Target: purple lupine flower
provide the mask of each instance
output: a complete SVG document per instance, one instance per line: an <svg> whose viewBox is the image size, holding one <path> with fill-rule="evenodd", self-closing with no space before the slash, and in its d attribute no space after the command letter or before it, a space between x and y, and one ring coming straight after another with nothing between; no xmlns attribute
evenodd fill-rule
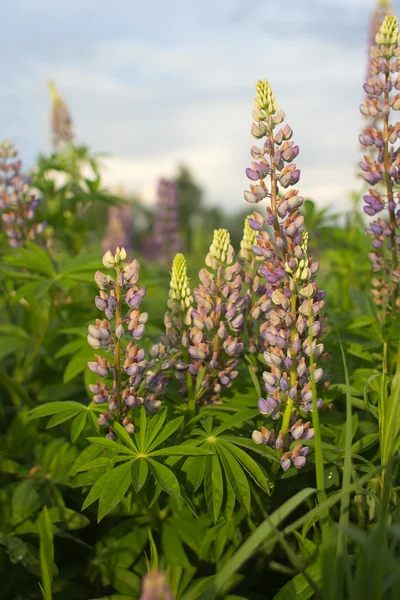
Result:
<svg viewBox="0 0 400 600"><path fill-rule="evenodd" d="M133 433L134 429L129 412L133 407L144 405L148 413L153 413L160 404L155 402L155 394L160 395L160 380L154 381L150 384L145 380L151 375L150 364L146 359L145 350L137 345L137 341L143 337L148 316L148 312L141 312L139 306L146 290L138 284L139 264L137 260L128 261L125 249L117 247L115 254L108 250L103 257L104 267L113 268L116 272L116 278L96 272L95 279L100 288L95 300L96 307L105 313L106 319L97 319L95 325L88 326L88 342L94 349L101 349L106 353L111 353L111 360L97 354L94 361L88 362L88 368L101 377L108 377L112 374L112 384L108 385L98 382L88 387L93 395L93 402L97 404L108 403L108 410L101 414L98 421L100 425L108 425L112 419L118 420L125 428L128 433ZM120 341L126 336L130 336L131 340L126 346ZM112 427L108 437L112 438ZM115 314L115 323L111 322Z"/></svg>
<svg viewBox="0 0 400 600"><path fill-rule="evenodd" d="M189 373L195 377L205 366L206 372L203 380L201 392L197 400L204 404L220 402L220 395L223 389L231 386L238 373L236 369L239 357L244 353L244 343L239 337L244 328L243 301L240 295L242 284L242 269L240 264L234 261L234 252L228 231L224 229L214 230L214 237L205 261L207 268L199 271L200 284L193 292L194 299L197 304L191 311L191 325L188 341L188 353L192 361L188 368ZM186 374L177 372L177 376L185 386Z"/></svg>
<svg viewBox="0 0 400 600"><path fill-rule="evenodd" d="M41 200L30 192L29 185L30 180L22 174L20 161L17 157L19 153L10 142L3 142L0 146L0 214L4 232L8 238L8 242L11 247L20 247L29 241L38 241L46 228L46 223L37 221L36 212Z"/></svg>
<svg viewBox="0 0 400 600"><path fill-rule="evenodd" d="M386 16L375 35L370 52L369 74L363 90L368 94L365 103L359 108L369 121L368 126L360 137L360 142L369 152L360 163L363 178L372 186L364 197L364 212L370 217L377 217L369 225L366 231L371 238L373 251L370 255L373 271L380 274L372 279L372 293L375 303L383 308L385 314L391 311L395 312L400 308L399 293L400 271L399 257L400 247L400 212L398 208L399 194L395 191L400 181L400 155L398 151L397 142L400 136L400 123L390 124L390 117L393 110L400 110L400 85L398 56L400 40L397 17Z"/></svg>
<svg viewBox="0 0 400 600"><path fill-rule="evenodd" d="M324 330L319 315L323 307L324 292L319 291L315 281L318 266L308 255L308 234L304 230L304 217L297 212L303 201L297 190L286 188L299 182L300 173L293 161L300 150L290 139L293 133L288 124L278 128L284 120L284 112L278 109L275 97L267 80L256 83L257 92L253 117L257 124L252 130L257 139L265 138L263 146L259 147L256 153L268 177L259 177L258 182L251 176L250 193L257 196L257 187L262 187L270 203L266 210L266 217L255 214L248 224L257 232L253 253L263 261L258 270L260 279L265 281L261 295L255 298L250 314L254 321L262 321L259 329L260 339L263 346L263 357L267 368L263 374L264 385L267 395L258 402L260 413L278 422L278 436L264 428L259 432L253 432L252 438L257 445L266 443L283 452L281 460L282 469L287 470L292 464L296 469L304 466L308 449L297 443L290 451L292 442L311 438L314 432L309 423L302 419L312 408L310 355L316 360L323 354L323 345L316 342ZM320 380L324 374L319 366L314 372L315 380ZM283 188L283 192L278 197L279 188Z"/></svg>
<svg viewBox="0 0 400 600"><path fill-rule="evenodd" d="M177 199L177 187L175 182L161 177L158 184L157 201L154 213L154 233L153 244L157 249L158 258L163 264L167 265L175 254L181 249L181 242L179 230L178 210Z"/></svg>

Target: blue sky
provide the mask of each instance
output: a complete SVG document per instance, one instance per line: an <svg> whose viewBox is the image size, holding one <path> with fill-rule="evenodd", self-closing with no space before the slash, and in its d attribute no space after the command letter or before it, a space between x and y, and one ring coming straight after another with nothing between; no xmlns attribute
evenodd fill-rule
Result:
<svg viewBox="0 0 400 600"><path fill-rule="evenodd" d="M362 123L358 110L365 75L370 16L375 5L374 0L191 0L113 1L90 0L14 0L2 12L0 77L0 137L15 140L26 166L32 166L36 153L49 150L49 101L47 81L53 78L72 111L78 142L87 143L94 152L109 152L112 156L103 163L106 183L140 193L151 202L157 177L172 175L180 161L190 166L205 189L207 200L233 211L244 206L243 191L247 184L244 172L251 160L249 150L253 140L249 134L255 80L268 77L280 106L284 110L301 150L297 162L303 173L298 186L304 196L313 197L321 206L331 203L344 209L349 205L349 191L358 187L355 175L359 153L357 137ZM400 14L400 0L392 3L396 14Z"/></svg>

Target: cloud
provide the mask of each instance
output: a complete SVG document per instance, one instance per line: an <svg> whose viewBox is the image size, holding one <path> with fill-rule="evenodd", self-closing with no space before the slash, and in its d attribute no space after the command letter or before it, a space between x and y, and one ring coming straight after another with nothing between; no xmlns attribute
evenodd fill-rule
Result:
<svg viewBox="0 0 400 600"><path fill-rule="evenodd" d="M152 200L156 180L161 175L171 175L181 161L188 164L206 190L208 200L233 211L243 207L243 190L248 185L243 172L251 160L249 149L253 142L249 134L255 80L268 76L301 150L298 161L302 174L300 189L304 196L313 196L321 205L332 202L346 208L348 189L359 185L354 178L355 164L359 157L357 139L361 125L358 110L365 67L369 17L373 1L365 9L364 0L312 0L252 3L251 8L242 2L184 3L180 1L144 3L115 0L112 5L105 1L81 0L80 4L60 0L56 5L48 0L21 0L12 5L4 28L11 44L10 26L20 44L11 65L0 65L0 71L6 84L0 90L0 126L4 137L14 137L28 164L32 164L35 152L49 149L47 80L53 77L72 110L79 141L86 143L96 152L107 151L114 156L103 161L105 182L144 194L148 201ZM40 33L32 24L41 22Z"/></svg>

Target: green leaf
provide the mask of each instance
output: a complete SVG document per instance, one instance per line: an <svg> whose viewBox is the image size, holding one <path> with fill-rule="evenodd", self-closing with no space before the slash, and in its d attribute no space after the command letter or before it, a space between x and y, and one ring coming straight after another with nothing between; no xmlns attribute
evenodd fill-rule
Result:
<svg viewBox="0 0 400 600"><path fill-rule="evenodd" d="M28 417L30 419L34 419L43 417L70 410L76 410L77 412L86 410L86 407L82 404L78 402L72 401L57 401L55 402L49 402L36 407L30 411L29 410Z"/></svg>
<svg viewBox="0 0 400 600"><path fill-rule="evenodd" d="M212 455L213 452L204 448L199 448L195 446L191 446L183 444L179 446L172 446L162 449L153 451L149 453L149 456L193 456Z"/></svg>
<svg viewBox="0 0 400 600"><path fill-rule="evenodd" d="M46 430L59 425L70 419L74 418L77 414L83 414L86 418L85 411L75 409L71 409L66 411L60 412L53 415L49 420L46 425Z"/></svg>
<svg viewBox="0 0 400 600"><path fill-rule="evenodd" d="M75 474L80 468L82 466L93 460L99 456L103 451L102 449L97 446L93 445L89 445L79 454L77 458L72 465L70 469L68 474L70 477L75 475Z"/></svg>
<svg viewBox="0 0 400 600"><path fill-rule="evenodd" d="M100 457L86 463L77 469L77 472L85 472L94 469L98 469L98 468L111 466L112 462L109 458L106 458Z"/></svg>
<svg viewBox="0 0 400 600"><path fill-rule="evenodd" d="M172 565L176 565L185 569L191 568L191 565L184 550L182 542L175 527L168 523L164 523L162 534L162 544L164 556L167 564Z"/></svg>
<svg viewBox="0 0 400 600"><path fill-rule="evenodd" d="M308 600L311 598L315 597L315 590L301 572L293 578L281 588L279 592L275 595L273 600L293 600L294 598L297 600ZM322 575L320 563L317 563L305 569L307 574L316 584L322 582Z"/></svg>
<svg viewBox="0 0 400 600"><path fill-rule="evenodd" d="M223 482L221 466L218 457L215 455L208 458L204 478L204 485L205 497L209 513L215 524L218 520L223 500Z"/></svg>
<svg viewBox="0 0 400 600"><path fill-rule="evenodd" d="M19 483L14 490L12 497L11 504L13 516L17 521L30 516L36 512L42 505L39 495L35 488L35 482L31 480L26 480Z"/></svg>
<svg viewBox="0 0 400 600"><path fill-rule="evenodd" d="M44 598L44 600L52 600L52 576L54 556L53 533L53 527L48 514L47 508L44 507L39 518L38 526L39 524L40 550L40 561Z"/></svg>
<svg viewBox="0 0 400 600"><path fill-rule="evenodd" d="M374 433L367 435L357 441L352 445L351 450L352 454L357 454L362 452L370 447L376 443L379 439L379 433Z"/></svg>
<svg viewBox="0 0 400 600"><path fill-rule="evenodd" d="M96 482L91 489L88 495L85 500L81 510L84 510L99 498L104 488L107 487L112 471L110 470L103 474Z"/></svg>
<svg viewBox="0 0 400 600"><path fill-rule="evenodd" d="M230 443L225 443L222 439L221 442L226 449L238 460L257 484L260 487L270 495L270 489L267 482L267 478L257 463L245 452L240 448Z"/></svg>
<svg viewBox="0 0 400 600"><path fill-rule="evenodd" d="M247 410L240 411L229 417L215 430L213 431L213 435L216 437L226 430L236 426L250 419L254 418L259 415L258 409L245 409Z"/></svg>
<svg viewBox="0 0 400 600"><path fill-rule="evenodd" d="M56 523L61 522L66 524L68 530L72 531L84 528L90 524L90 520L85 516L73 510L63 507L59 507L53 506L48 509L48 514L49 518L52 523Z"/></svg>
<svg viewBox="0 0 400 600"><path fill-rule="evenodd" d="M131 472L132 483L134 488L137 494L141 489L146 481L148 473L148 465L145 459L139 458L132 463Z"/></svg>
<svg viewBox="0 0 400 600"><path fill-rule="evenodd" d="M117 435L121 439L133 450L135 451L135 454L138 450L137 447L129 433L127 432L125 428L116 421L112 424L112 428Z"/></svg>
<svg viewBox="0 0 400 600"><path fill-rule="evenodd" d="M197 491L201 485L204 479L205 472L207 464L207 459L206 455L201 457L189 457L185 462L182 469L187 474L186 481L190 486L193 490L193 493Z"/></svg>
<svg viewBox="0 0 400 600"><path fill-rule="evenodd" d="M29 342L29 341L22 338L11 335L9 336L4 336L0 337L0 359L3 359L10 355L18 353L24 350Z"/></svg>
<svg viewBox="0 0 400 600"><path fill-rule="evenodd" d="M58 359L62 357L76 352L81 349L83 345L87 346L87 343L85 339L79 339L71 341L63 346L55 355L55 359Z"/></svg>
<svg viewBox="0 0 400 600"><path fill-rule="evenodd" d="M76 442L83 430L86 424L88 415L89 413L86 411L77 415L74 419L71 425L70 432L71 442L74 443Z"/></svg>
<svg viewBox="0 0 400 600"><path fill-rule="evenodd" d="M148 461L153 474L155 479L160 486L170 495L177 500L181 497L180 485L176 477L172 471L167 467L163 464L159 463L151 458L149 458Z"/></svg>
<svg viewBox="0 0 400 600"><path fill-rule="evenodd" d="M152 443L147 447L146 452L149 452L153 450L163 443L167 439L179 428L185 418L183 416L172 420L166 424L162 431Z"/></svg>
<svg viewBox="0 0 400 600"><path fill-rule="evenodd" d="M142 453L143 452L145 447L146 429L147 425L147 419L145 409L142 405L140 408L140 420L139 427L140 425L139 438L139 449Z"/></svg>
<svg viewBox="0 0 400 600"><path fill-rule="evenodd" d="M217 445L217 451L223 465L225 472L229 478L231 484L235 493L235 495L239 502L241 504L245 507L248 513L250 513L250 488L246 476L237 460L222 446Z"/></svg>
<svg viewBox="0 0 400 600"><path fill-rule="evenodd" d="M145 452L149 448L161 429L165 421L167 414L166 408L162 408L151 418L147 428L146 445Z"/></svg>
<svg viewBox="0 0 400 600"><path fill-rule="evenodd" d="M99 522L110 512L116 507L123 498L131 485L131 470L132 462L129 461L114 468L111 472L107 484L103 489L99 498L98 521Z"/></svg>
<svg viewBox="0 0 400 600"><path fill-rule="evenodd" d="M87 367L87 362L93 359L93 350L89 347L83 347L80 351L73 355L66 368L64 372L63 381L67 383L73 379L79 374L83 372Z"/></svg>
<svg viewBox="0 0 400 600"><path fill-rule="evenodd" d="M213 600L218 592L228 583L233 575L238 572L242 566L255 552L258 546L272 535L277 527L294 511L306 500L317 491L307 487L296 494L277 509L249 536L232 557L226 562L222 568L213 579L206 591L200 596L199 600Z"/></svg>
<svg viewBox="0 0 400 600"><path fill-rule="evenodd" d="M133 450L119 443L114 441L107 438L95 437L88 437L88 441L103 448L107 450L111 450L115 452L131 455L137 454Z"/></svg>
<svg viewBox="0 0 400 600"><path fill-rule="evenodd" d="M268 446L264 445L257 445L250 439L234 436L224 436L224 440L235 444L260 455L267 459L271 460L280 464L280 458L278 453L274 450Z"/></svg>
<svg viewBox="0 0 400 600"><path fill-rule="evenodd" d="M195 387L195 391L196 397L200 394L199 393L202 389L201 387L205 377L207 371L207 367L205 365L198 373L196 377Z"/></svg>

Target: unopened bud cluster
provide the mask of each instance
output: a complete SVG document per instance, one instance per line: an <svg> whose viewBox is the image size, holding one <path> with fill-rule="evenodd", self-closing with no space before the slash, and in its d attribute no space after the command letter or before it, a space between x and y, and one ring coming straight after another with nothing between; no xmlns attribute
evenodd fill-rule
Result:
<svg viewBox="0 0 400 600"><path fill-rule="evenodd" d="M360 107L361 113L369 119L380 119L372 126L368 126L360 136L360 142L369 152L360 163L363 178L371 187L364 197L364 212L371 217L378 217L370 223L367 232L372 239L373 250L370 255L374 272L378 274L374 279L372 292L376 303L385 307L391 305L392 310L398 308L398 285L400 281L399 256L400 244L400 210L398 204L399 196L396 189L400 182L400 158L398 141L400 137L400 123L390 123L391 112L400 110L400 45L400 37L397 18L392 16L386 16L376 36L375 45L371 47L371 57L368 81L363 85L367 96L365 103Z"/></svg>
<svg viewBox="0 0 400 600"><path fill-rule="evenodd" d="M36 211L40 204L40 199L30 192L29 183L29 178L24 176L21 171L21 162L18 158L18 152L10 142L3 142L0 146L0 209L2 226L11 247L21 247L25 242L36 240L45 231L46 223L37 221Z"/></svg>
<svg viewBox="0 0 400 600"><path fill-rule="evenodd" d="M303 231L304 219L298 210L304 201L295 189L285 190L299 181L300 173L293 162L300 149L291 141L292 131L288 125L282 125L285 113L278 109L268 81L256 84L256 96L252 130L253 136L258 139L265 138L262 146L252 146L251 153L255 161L246 172L251 181L250 190L245 192L245 199L252 204L266 198L271 199L264 218L257 212L249 220L249 225L258 234L252 252L262 261L258 270L260 278L264 281L263 293L252 306L250 314L255 321L261 320L260 335L263 340L263 356L266 368L263 374L265 396L259 399L258 406L261 413L277 423L273 430L264 428L253 433L253 440L259 444L268 444L282 452L281 466L286 471L292 464L297 468L304 466L308 449L301 441L313 437L313 430L304 418L313 409L310 357L313 356L314 363L323 355L324 347L318 340L324 330L319 316L324 306L324 292L319 290L315 282L318 266L308 254L308 235ZM314 380L319 381L323 375L322 368L314 368ZM317 406L321 406L322 400L316 399Z"/></svg>

